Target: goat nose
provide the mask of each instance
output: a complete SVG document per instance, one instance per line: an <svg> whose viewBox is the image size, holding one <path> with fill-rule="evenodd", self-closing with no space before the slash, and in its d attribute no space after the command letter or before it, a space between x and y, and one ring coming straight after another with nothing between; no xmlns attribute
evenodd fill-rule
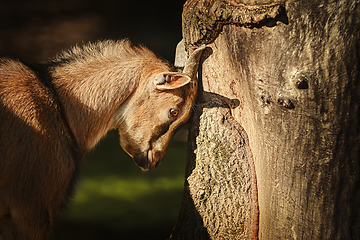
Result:
<svg viewBox="0 0 360 240"><path fill-rule="evenodd" d="M149 162L147 158L147 156L142 155L138 155L133 157L134 162L143 170L149 170L150 166Z"/></svg>
<svg viewBox="0 0 360 240"><path fill-rule="evenodd" d="M141 169L145 171L154 169L155 168L159 165L161 161L158 159L162 159L157 157L160 157L158 156L154 156L158 154L153 155L154 153L155 152L151 149L150 149L145 153L138 153L133 156L133 159L135 162ZM156 160L157 159L159 160Z"/></svg>

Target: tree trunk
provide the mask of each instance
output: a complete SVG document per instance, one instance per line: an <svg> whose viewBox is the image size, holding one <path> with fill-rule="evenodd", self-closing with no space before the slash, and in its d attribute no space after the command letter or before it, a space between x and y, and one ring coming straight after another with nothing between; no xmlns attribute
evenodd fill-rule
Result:
<svg viewBox="0 0 360 240"><path fill-rule="evenodd" d="M195 47L205 43L212 49L203 58L203 63L199 71L199 97L190 129L184 198L177 224L170 239L320 239L360 239L360 1L348 0L331 1L325 0L310 1L306 0L189 0L184 4L183 21L184 48L189 52Z"/></svg>

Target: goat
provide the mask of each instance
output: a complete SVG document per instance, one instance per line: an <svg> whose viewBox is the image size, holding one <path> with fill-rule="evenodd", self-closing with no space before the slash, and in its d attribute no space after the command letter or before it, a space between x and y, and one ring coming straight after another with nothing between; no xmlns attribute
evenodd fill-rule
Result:
<svg viewBox="0 0 360 240"><path fill-rule="evenodd" d="M108 40L75 47L58 55L53 59L40 64L29 64L9 58L0 58L0 240L42 240L48 238L55 219L72 196L80 164L85 153L94 147L109 130L118 128L121 146L143 170L153 169L163 157L170 140L177 129L189 118L192 106L195 100L197 89L196 71L203 47L194 51L182 73L176 71L147 48L132 46L127 40L117 41Z"/></svg>

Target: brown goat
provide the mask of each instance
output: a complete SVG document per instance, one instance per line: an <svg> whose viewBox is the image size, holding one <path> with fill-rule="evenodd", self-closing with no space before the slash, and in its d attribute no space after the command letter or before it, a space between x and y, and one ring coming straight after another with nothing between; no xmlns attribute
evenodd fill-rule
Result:
<svg viewBox="0 0 360 240"><path fill-rule="evenodd" d="M135 47L126 41L105 41L74 48L59 55L51 61L41 64L27 64L8 58L0 58L0 240L37 240L48 239L54 220L73 194L74 186L78 171L83 155L97 144L100 139L111 129L118 129L122 146L143 170L153 169L161 159L168 144L176 129L189 118L192 105L195 99L197 89L196 78L197 64L203 48L197 50L191 55L183 73L176 72L167 64L160 60L148 49L141 47Z"/></svg>

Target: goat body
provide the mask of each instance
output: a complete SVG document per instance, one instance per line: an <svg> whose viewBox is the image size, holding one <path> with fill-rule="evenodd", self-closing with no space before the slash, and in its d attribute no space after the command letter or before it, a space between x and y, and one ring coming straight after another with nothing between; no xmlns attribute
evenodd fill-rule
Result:
<svg viewBox="0 0 360 240"><path fill-rule="evenodd" d="M159 59L148 49L141 47L135 47L126 41L103 41L74 48L43 64L26 64L17 60L6 58L0 58L0 239L33 240L48 239L54 220L73 194L74 186L82 156L96 145L99 140L111 129L118 129L122 146L143 170L153 169L163 157L166 148L176 129L189 118L192 105L196 96L197 87L195 74L198 65L183 73L174 72L170 66ZM202 48L192 58L192 62L198 62Z"/></svg>

